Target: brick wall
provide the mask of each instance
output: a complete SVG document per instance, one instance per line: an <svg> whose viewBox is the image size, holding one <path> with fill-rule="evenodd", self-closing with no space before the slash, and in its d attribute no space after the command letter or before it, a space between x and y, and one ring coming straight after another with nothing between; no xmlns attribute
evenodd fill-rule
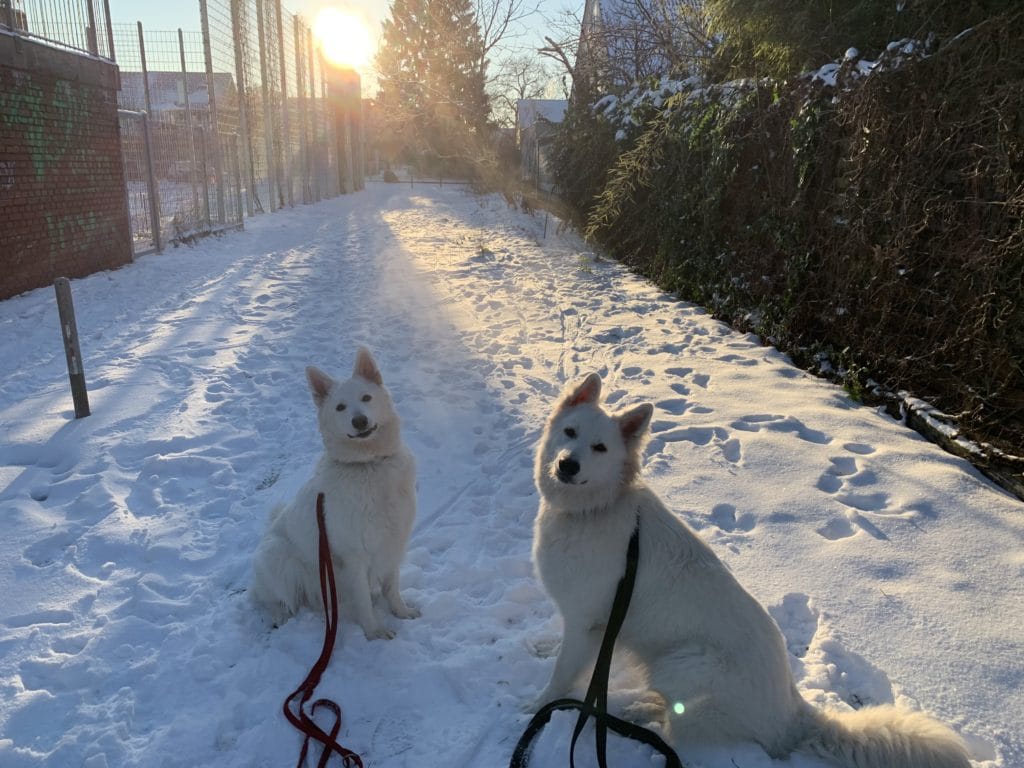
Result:
<svg viewBox="0 0 1024 768"><path fill-rule="evenodd" d="M56 277L81 277L100 270L116 268L132 261L132 253L117 115L118 70L113 64L0 33L0 299L51 284Z"/></svg>

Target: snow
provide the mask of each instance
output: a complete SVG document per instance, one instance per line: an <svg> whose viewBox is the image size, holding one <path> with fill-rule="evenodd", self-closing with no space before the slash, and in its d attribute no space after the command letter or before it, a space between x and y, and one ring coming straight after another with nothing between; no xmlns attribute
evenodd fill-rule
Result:
<svg viewBox="0 0 1024 768"><path fill-rule="evenodd" d="M660 112L669 113L680 100L671 98L682 92L682 102L701 101L716 101L727 106L734 106L757 86L771 83L767 78L759 80L745 78L723 83L704 84L697 76L679 80L663 75L655 84L652 80L651 87L635 85L620 96L613 94L603 95L592 107L594 112L604 117L621 129L616 133L615 142L622 142L633 136L629 128L643 126L652 115ZM928 57L935 46L934 35L929 35L925 41L906 38L890 42L875 61L864 59L856 47L848 48L841 58L801 74L800 79L845 92L865 78L898 69L908 64ZM840 98L836 94L833 103Z"/></svg>
<svg viewBox="0 0 1024 768"><path fill-rule="evenodd" d="M289 497L307 477L320 448L303 366L347 374L359 342L372 347L402 416L405 438L418 460L418 517L403 570L404 595L424 612L421 619L394 623L395 640L367 642L358 627L346 623L317 694L338 700L346 714L340 740L377 768L505 766L528 717L521 710L547 680L560 634L558 617L531 572L530 544L537 499L531 476L533 448L553 400L567 381L596 369L615 408L647 399L657 407L643 473L650 484L706 540L777 619L792 652L792 665L803 694L824 707L893 701L925 709L959 730L985 768L1024 766L1024 505L904 426L791 365L786 357L591 253L580 241L545 221L451 187L373 185L364 193L248 220L246 231L140 259L129 267L72 282L93 415L74 421L52 290L39 290L0 303L0 766L7 767L289 766L301 741L280 712L283 699L303 678L321 649L323 620L309 611L273 631L254 611L245 593L251 558L272 503ZM774 764L753 744L682 752L691 767L768 768ZM572 715L556 715L534 751L535 768L564 767ZM610 706L620 715L643 691L626 662L616 665ZM644 748L613 739L609 756L619 768L659 765ZM593 767L592 742L584 735L578 765ZM824 768L809 758L793 757L790 768Z"/></svg>

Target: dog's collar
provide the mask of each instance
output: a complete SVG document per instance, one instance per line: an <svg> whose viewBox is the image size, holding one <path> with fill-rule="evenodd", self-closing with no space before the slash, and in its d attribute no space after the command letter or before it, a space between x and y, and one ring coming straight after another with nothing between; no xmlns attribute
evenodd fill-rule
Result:
<svg viewBox="0 0 1024 768"><path fill-rule="evenodd" d="M374 455L367 460L359 461L347 461L336 458L332 458L331 461L342 466L356 466L372 464L376 462L383 461L393 458L398 454L396 452L384 455Z"/></svg>

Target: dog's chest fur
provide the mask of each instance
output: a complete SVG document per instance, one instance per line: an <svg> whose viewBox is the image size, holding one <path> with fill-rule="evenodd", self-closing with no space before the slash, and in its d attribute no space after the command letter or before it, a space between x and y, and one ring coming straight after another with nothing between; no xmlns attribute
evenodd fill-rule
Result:
<svg viewBox="0 0 1024 768"><path fill-rule="evenodd" d="M636 514L624 509L618 509L618 503L607 509L598 511L568 511L556 509L543 502L535 524L534 547L533 555L538 574L546 590L564 616L593 626L606 623L618 583L624 573L628 543L636 521Z"/></svg>
<svg viewBox="0 0 1024 768"><path fill-rule="evenodd" d="M384 568L401 555L415 516L415 467L411 454L403 447L392 456L367 462L343 463L324 456L308 486L310 497L321 491L325 494L325 518L332 552L343 561L356 555L365 556Z"/></svg>

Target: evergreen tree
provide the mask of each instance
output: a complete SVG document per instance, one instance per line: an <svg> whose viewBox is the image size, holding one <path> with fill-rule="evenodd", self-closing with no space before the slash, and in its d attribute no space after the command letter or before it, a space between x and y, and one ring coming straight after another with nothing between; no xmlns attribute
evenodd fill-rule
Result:
<svg viewBox="0 0 1024 768"><path fill-rule="evenodd" d="M481 144L487 123L489 104L484 88L485 72L481 65L483 43L470 0L393 0L390 18L383 23L382 47L377 57L383 106L391 128L399 133L413 160L425 164L433 170L440 164L452 171L461 169Z"/></svg>

